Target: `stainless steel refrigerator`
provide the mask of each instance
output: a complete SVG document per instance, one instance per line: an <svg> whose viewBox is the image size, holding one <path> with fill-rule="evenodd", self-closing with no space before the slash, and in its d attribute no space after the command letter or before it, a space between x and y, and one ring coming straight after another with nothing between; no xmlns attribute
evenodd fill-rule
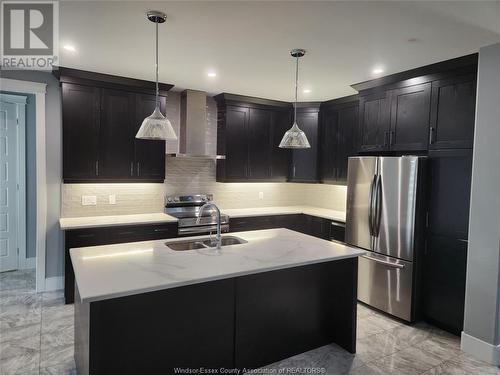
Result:
<svg viewBox="0 0 500 375"><path fill-rule="evenodd" d="M366 250L366 254L360 257L358 269L358 300L407 321L413 321L415 317L416 277L416 264L421 245L419 235L422 219L422 205L423 201L422 183L425 158L413 156L393 157L366 157L349 157L347 184L346 243Z"/></svg>

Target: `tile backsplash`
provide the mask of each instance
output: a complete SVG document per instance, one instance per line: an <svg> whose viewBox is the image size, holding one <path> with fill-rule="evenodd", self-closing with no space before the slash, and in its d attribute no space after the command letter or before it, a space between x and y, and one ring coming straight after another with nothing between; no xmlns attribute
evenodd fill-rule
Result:
<svg viewBox="0 0 500 375"><path fill-rule="evenodd" d="M181 195L201 193L210 193L214 195L214 200L220 207L229 208L262 207L300 205L308 205L340 210L345 210L346 200L346 186L315 184L281 183L219 183L215 181L215 161L207 159L167 158L166 167L166 179L164 184L129 183L123 184L63 184L62 189L62 217L113 215L158 212L164 211L164 195ZM82 206L81 201L82 195L97 196L97 206ZM109 204L109 195L116 195L116 205Z"/></svg>
<svg viewBox="0 0 500 375"><path fill-rule="evenodd" d="M68 217L95 216L162 212L165 192L165 187L163 184L143 183L109 183L89 184L62 184L62 194L61 217ZM82 195L97 196L97 205L93 206L82 206ZM116 204L109 204L109 195L116 195Z"/></svg>

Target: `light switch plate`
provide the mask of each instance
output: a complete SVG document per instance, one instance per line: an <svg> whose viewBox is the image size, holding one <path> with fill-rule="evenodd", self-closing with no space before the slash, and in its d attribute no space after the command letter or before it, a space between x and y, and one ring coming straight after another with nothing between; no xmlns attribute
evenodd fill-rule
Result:
<svg viewBox="0 0 500 375"><path fill-rule="evenodd" d="M83 195L82 194L81 201L82 206L97 205L97 196Z"/></svg>
<svg viewBox="0 0 500 375"><path fill-rule="evenodd" d="M264 199L264 193L263 192L259 192L259 198L260 200Z"/></svg>
<svg viewBox="0 0 500 375"><path fill-rule="evenodd" d="M115 205L116 203L116 195L114 194L110 194L108 198L109 198L109 204L111 205Z"/></svg>

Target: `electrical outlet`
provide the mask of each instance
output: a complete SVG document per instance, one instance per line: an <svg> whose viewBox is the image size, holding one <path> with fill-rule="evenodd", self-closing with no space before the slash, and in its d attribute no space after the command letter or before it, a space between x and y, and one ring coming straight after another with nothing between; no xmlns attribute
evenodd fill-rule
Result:
<svg viewBox="0 0 500 375"><path fill-rule="evenodd" d="M108 196L109 200L109 204L111 205L115 205L116 203L116 196L115 194L111 194Z"/></svg>
<svg viewBox="0 0 500 375"><path fill-rule="evenodd" d="M264 193L263 192L259 192L259 199L262 200L264 199Z"/></svg>
<svg viewBox="0 0 500 375"><path fill-rule="evenodd" d="M81 202L82 206L97 205L97 196L83 195L81 197Z"/></svg>

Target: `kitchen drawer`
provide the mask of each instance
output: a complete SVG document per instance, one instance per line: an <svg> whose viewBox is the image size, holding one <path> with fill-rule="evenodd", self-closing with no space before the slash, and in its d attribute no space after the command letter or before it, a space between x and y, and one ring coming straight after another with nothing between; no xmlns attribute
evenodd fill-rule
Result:
<svg viewBox="0 0 500 375"><path fill-rule="evenodd" d="M177 223L170 223L166 224L162 224L150 225L146 226L145 234L148 240L157 240L161 239L174 238L178 236L178 230Z"/></svg>
<svg viewBox="0 0 500 375"><path fill-rule="evenodd" d="M139 241L143 241L147 240L147 228L144 226L134 226L132 225L130 226L110 227L108 230L108 234L107 243L110 244L132 242Z"/></svg>
<svg viewBox="0 0 500 375"><path fill-rule="evenodd" d="M256 216L253 217L230 218L229 223L230 232L245 231L256 230L269 229L274 228L274 216Z"/></svg>
<svg viewBox="0 0 500 375"><path fill-rule="evenodd" d="M66 232L66 248L70 249L71 248L91 246L101 245L106 243L106 228L86 228L84 229L79 229L71 230Z"/></svg>
<svg viewBox="0 0 500 375"><path fill-rule="evenodd" d="M338 222L334 221L332 221L330 227L330 239L333 240L341 242L345 242L345 223Z"/></svg>
<svg viewBox="0 0 500 375"><path fill-rule="evenodd" d="M177 235L177 224L156 224L154 225L135 225L115 227L111 227L108 229L107 242L110 244L153 240L176 237Z"/></svg>
<svg viewBox="0 0 500 375"><path fill-rule="evenodd" d="M301 214L290 214L286 215L278 215L274 216L274 227L277 228L285 228L293 230L296 230L298 219L299 221L300 215Z"/></svg>

